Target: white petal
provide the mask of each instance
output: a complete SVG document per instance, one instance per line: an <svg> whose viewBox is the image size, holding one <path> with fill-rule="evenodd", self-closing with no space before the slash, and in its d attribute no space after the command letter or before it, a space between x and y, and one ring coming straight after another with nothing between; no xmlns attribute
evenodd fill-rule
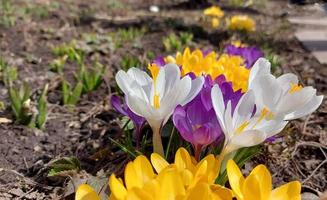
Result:
<svg viewBox="0 0 327 200"><path fill-rule="evenodd" d="M130 85L134 82L134 80L130 78L130 77L125 71L121 70L119 70L116 75L115 77L117 84L121 90L122 90L124 94L127 94L130 89Z"/></svg>
<svg viewBox="0 0 327 200"><path fill-rule="evenodd" d="M272 120L266 121L268 120L262 120L261 123L256 126L255 129L259 130L265 133L267 133L266 134L268 138L273 136L279 133L284 129L288 122L289 121L277 120Z"/></svg>
<svg viewBox="0 0 327 200"><path fill-rule="evenodd" d="M127 71L127 74L140 85L142 86L146 85L151 84L152 80L150 76L145 72L137 68L133 67L131 68Z"/></svg>
<svg viewBox="0 0 327 200"><path fill-rule="evenodd" d="M243 147L249 147L257 145L265 141L267 137L267 136L265 133L258 130L247 130L249 131L245 131L240 134L235 135L231 140L229 145L232 150L236 150Z"/></svg>
<svg viewBox="0 0 327 200"><path fill-rule="evenodd" d="M153 107L149 104L143 99L140 99L139 97L129 94L127 94L127 102L126 102L129 108L135 113L146 118L146 119L157 118L156 115L156 113Z"/></svg>
<svg viewBox="0 0 327 200"><path fill-rule="evenodd" d="M312 99L304 106L303 106L299 109L291 113L286 115L284 119L285 120L291 120L295 119L300 118L313 112L319 107L322 102L323 98L323 96L322 95L318 96L314 95Z"/></svg>
<svg viewBox="0 0 327 200"><path fill-rule="evenodd" d="M304 106L312 99L316 92L316 91L314 88L310 87L305 87L300 90L290 94L291 93L288 93L284 96L282 98L276 109L276 110L278 113L287 114L291 112L295 112L296 110L300 109Z"/></svg>
<svg viewBox="0 0 327 200"><path fill-rule="evenodd" d="M288 74L284 74L277 78L277 80L281 88L282 86L284 93L288 91L289 91L290 87L291 87L291 83L294 84L298 84L298 78L295 74L291 73L286 73Z"/></svg>
<svg viewBox="0 0 327 200"><path fill-rule="evenodd" d="M161 68L165 71L165 86L166 92L171 88L181 79L180 75L180 71L179 67L175 64L168 64Z"/></svg>
<svg viewBox="0 0 327 200"><path fill-rule="evenodd" d="M221 91L218 85L217 84L213 86L211 92L211 96L213 107L217 116L219 122L221 127L225 133L226 127L225 129L224 118L225 108L223 96Z"/></svg>
<svg viewBox="0 0 327 200"><path fill-rule="evenodd" d="M255 101L254 95L252 90L249 90L242 96L237 105L234 112L233 117L233 126L236 127L240 126L244 122L249 120L252 114L254 109Z"/></svg>
<svg viewBox="0 0 327 200"><path fill-rule="evenodd" d="M181 104L181 103L187 96L191 89L191 81L190 77L187 76L182 79L176 83L172 89L163 97L161 102L159 103L161 104L159 110L161 117L165 119L164 123L166 122L173 112L177 105Z"/></svg>
<svg viewBox="0 0 327 200"><path fill-rule="evenodd" d="M253 85L253 91L255 95L256 103L260 110L263 107L268 107L271 111L277 105L280 100L282 96L283 92L282 88L279 85L276 79L273 75L269 74L267 75L261 76L255 79Z"/></svg>
<svg viewBox="0 0 327 200"><path fill-rule="evenodd" d="M225 129L224 133L227 139L228 138L232 138L234 135L235 129L234 131L235 127L234 128L233 124L232 112L231 101L228 101L227 103L226 110L224 114L224 123L226 127L226 131Z"/></svg>
<svg viewBox="0 0 327 200"><path fill-rule="evenodd" d="M191 89L189 93L182 103L180 104L184 106L186 104L195 98L201 90L204 82L204 78L202 76L197 78L193 80L192 79L191 85Z"/></svg>
<svg viewBox="0 0 327 200"><path fill-rule="evenodd" d="M249 88L251 88L252 84L252 82L255 78L260 76L263 75L270 74L270 70L271 66L270 62L267 59L263 58L259 58L255 63L251 69L250 71L249 80Z"/></svg>
<svg viewBox="0 0 327 200"><path fill-rule="evenodd" d="M166 70L165 70L162 68L160 68L159 73L156 80L156 91L158 95L159 93L160 99L164 96L166 91L165 90L170 88L166 88L165 86L167 77ZM153 94L152 95L153 97Z"/></svg>

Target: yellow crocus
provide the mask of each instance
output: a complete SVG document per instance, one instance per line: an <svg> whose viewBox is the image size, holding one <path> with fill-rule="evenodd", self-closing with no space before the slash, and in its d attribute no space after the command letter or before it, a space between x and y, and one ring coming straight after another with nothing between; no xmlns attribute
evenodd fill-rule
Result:
<svg viewBox="0 0 327 200"><path fill-rule="evenodd" d="M253 19L246 15L234 15L236 16L231 16L233 17L229 20L228 21L228 29L232 30L241 31L251 32L255 31L255 21Z"/></svg>
<svg viewBox="0 0 327 200"><path fill-rule="evenodd" d="M197 163L194 158L190 156L186 149L180 148L176 153L174 163L170 164L158 154L154 153L151 156L152 165L144 156L139 156L133 161L127 164L125 169L124 182L113 174L109 177L109 185L111 192L110 200L178 200L196 200L200 199L217 200L232 200L232 191L214 183L219 171L219 164L217 160L213 155L209 155L199 162ZM93 189L89 186L85 184L81 184L77 190L75 200L98 200L100 199ZM152 170L155 169L156 173Z"/></svg>
<svg viewBox="0 0 327 200"><path fill-rule="evenodd" d="M210 52L208 55L204 55L200 49L197 49L191 52L189 48L188 47L184 50L183 54L179 52L177 52L176 57L176 64L180 66L181 66L182 74L183 75L187 74L191 72L195 74L196 76L200 76L207 73L207 71L214 67L216 63L217 55L214 51Z"/></svg>
<svg viewBox="0 0 327 200"><path fill-rule="evenodd" d="M243 93L244 92L247 91L248 77L249 79L250 70L246 68L244 64L244 60L239 56L234 56L226 54L222 54L217 61L214 67L210 69L209 73L213 79L220 75L224 75L227 81L232 82L232 86L234 91L241 89Z"/></svg>
<svg viewBox="0 0 327 200"><path fill-rule="evenodd" d="M240 90L243 92L247 92L249 73L250 75L250 70L245 67L243 57L238 56L223 54L218 57L217 53L213 51L206 55L199 49L192 51L188 47L182 52L184 53L178 52L176 54L176 60L171 56L166 57L166 63L169 59L169 62L175 63L181 67L181 75L183 76L189 73L192 73L196 76L209 75L213 79L214 79L223 74L227 81L232 82L232 86L234 91Z"/></svg>
<svg viewBox="0 0 327 200"><path fill-rule="evenodd" d="M301 191L301 184L297 181L293 181L283 185L277 188L272 190L272 178L270 173L265 165L260 165L256 166L246 178L243 176L238 166L233 160L229 160L227 164L227 173L231 187L237 199L238 200L298 200L302 199L300 193Z"/></svg>
<svg viewBox="0 0 327 200"><path fill-rule="evenodd" d="M204 10L204 15L213 17L217 17L220 18L224 16L224 12L222 11L220 7L216 6L212 6Z"/></svg>

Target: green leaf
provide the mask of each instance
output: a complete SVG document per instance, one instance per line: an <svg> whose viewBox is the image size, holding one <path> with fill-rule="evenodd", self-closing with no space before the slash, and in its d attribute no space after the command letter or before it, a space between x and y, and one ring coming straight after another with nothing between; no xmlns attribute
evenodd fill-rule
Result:
<svg viewBox="0 0 327 200"><path fill-rule="evenodd" d="M67 81L62 77L62 81L61 83L62 87L63 103L65 105L67 105L69 101L70 95L70 87Z"/></svg>
<svg viewBox="0 0 327 200"><path fill-rule="evenodd" d="M76 105L78 102L82 93L83 87L83 86L82 82L78 82L74 89L69 97L69 99L67 104L72 105Z"/></svg>
<svg viewBox="0 0 327 200"><path fill-rule="evenodd" d="M233 158L232 158L237 164L240 168L248 161L257 155L261 152L261 147L260 145L256 145L258 146L248 147L242 148L238 150ZM228 179L227 172L226 168L222 173L220 173L215 182L217 184L223 185L224 186Z"/></svg>
<svg viewBox="0 0 327 200"><path fill-rule="evenodd" d="M20 115L22 106L20 98L18 93L14 88L10 87L9 88L9 96L11 104L11 107L13 111L16 118L16 119L20 118Z"/></svg>
<svg viewBox="0 0 327 200"><path fill-rule="evenodd" d="M50 168L48 175L49 176L53 176L62 175L63 172L68 171L77 171L77 172L81 170L81 166L79 160L75 157L63 157L61 158L60 158L50 162L49 166Z"/></svg>
<svg viewBox="0 0 327 200"><path fill-rule="evenodd" d="M39 99L38 104L38 114L36 120L36 126L40 129L42 129L44 124L46 121L48 109L47 108L47 103L46 96L48 88L48 84L47 84L44 89Z"/></svg>

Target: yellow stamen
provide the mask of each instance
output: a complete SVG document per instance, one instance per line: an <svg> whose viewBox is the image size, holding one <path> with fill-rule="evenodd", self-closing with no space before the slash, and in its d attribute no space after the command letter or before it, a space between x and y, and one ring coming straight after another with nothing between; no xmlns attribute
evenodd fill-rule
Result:
<svg viewBox="0 0 327 200"><path fill-rule="evenodd" d="M265 118L269 120L270 120L274 117L273 113L269 111L270 110L266 108L262 108L264 109L262 110L260 115L258 119L254 125L253 125L252 129L253 129Z"/></svg>
<svg viewBox="0 0 327 200"><path fill-rule="evenodd" d="M160 102L159 95L155 94L153 99L154 103L154 108L158 109L159 107L160 109Z"/></svg>
<svg viewBox="0 0 327 200"><path fill-rule="evenodd" d="M153 104L154 108L158 109L159 107L160 109L160 98L158 93L157 95L156 83L156 79L159 73L160 67L158 66L154 63L148 65L148 69L150 70L152 78L153 78L154 89Z"/></svg>
<svg viewBox="0 0 327 200"><path fill-rule="evenodd" d="M236 133L237 134L238 134L242 133L245 128L249 125L249 122L246 121L243 123L237 128Z"/></svg>
<svg viewBox="0 0 327 200"><path fill-rule="evenodd" d="M291 87L288 92L291 94L296 92L302 89L302 86L297 84L291 83Z"/></svg>
<svg viewBox="0 0 327 200"><path fill-rule="evenodd" d="M155 81L159 73L160 67L158 66L154 63L150 64L148 64L148 69L150 70L151 74L152 77L154 81Z"/></svg>

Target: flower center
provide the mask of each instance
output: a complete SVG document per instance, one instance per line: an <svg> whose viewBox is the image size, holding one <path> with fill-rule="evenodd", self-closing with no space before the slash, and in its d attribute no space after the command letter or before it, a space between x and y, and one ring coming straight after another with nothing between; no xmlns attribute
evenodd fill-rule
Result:
<svg viewBox="0 0 327 200"><path fill-rule="evenodd" d="M295 93L296 92L301 90L302 88L302 86L297 84L291 83L291 87L288 92L291 94Z"/></svg>
<svg viewBox="0 0 327 200"><path fill-rule="evenodd" d="M157 109L160 108L160 97L158 93L157 94L156 81L157 77L159 73L160 67L158 66L154 63L148 65L148 69L150 70L152 78L153 78L154 90L153 103L153 107Z"/></svg>

